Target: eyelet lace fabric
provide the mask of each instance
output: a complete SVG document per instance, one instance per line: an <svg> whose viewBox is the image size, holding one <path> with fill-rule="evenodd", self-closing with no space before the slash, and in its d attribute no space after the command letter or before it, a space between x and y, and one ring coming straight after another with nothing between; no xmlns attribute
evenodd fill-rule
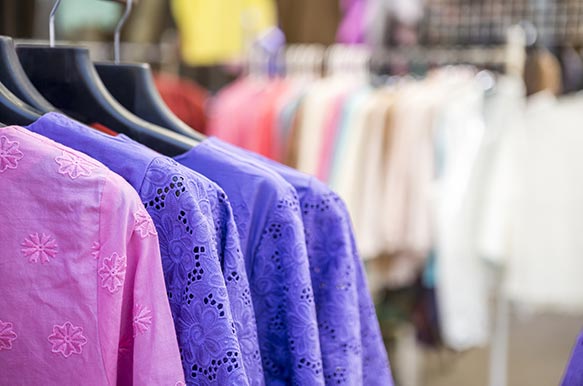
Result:
<svg viewBox="0 0 583 386"><path fill-rule="evenodd" d="M338 197L330 193L319 196L307 191L301 200L302 213L304 224L317 312L325 380L327 384L362 385L362 344L360 334L360 326L355 267L349 244L345 238L345 225L342 217L338 215L336 209Z"/></svg>
<svg viewBox="0 0 583 386"><path fill-rule="evenodd" d="M324 385L317 319L306 249L306 244L299 203L295 190L278 176L261 170L243 161L235 159L229 154L205 141L186 154L176 158L179 162L204 174L220 185L229 196L240 237L251 288L251 299L244 293L243 302L252 301L256 317L262 363L266 384Z"/></svg>
<svg viewBox="0 0 583 386"><path fill-rule="evenodd" d="M262 353L268 353L264 359L264 370L271 381L284 381L289 384L300 385L311 385L324 384L318 328L303 229L296 192L291 189L277 200L267 220L257 252L254 258L252 296L254 300Z"/></svg>
<svg viewBox="0 0 583 386"><path fill-rule="evenodd" d="M209 186L197 174L182 167L170 159L160 157L153 160L146 174L140 194L147 211L151 215L159 235L168 296L175 323L186 380L188 385L232 384L245 385L250 378L246 372L245 364L238 338L239 331L248 345L253 346L252 335L246 329L253 328L253 314L232 303L229 298L230 282L223 277L223 271L229 275L234 272L244 287L246 276L241 258L231 253L225 254L227 237L221 236L222 226L214 224L212 207L216 197L209 196ZM257 339L249 361L253 365ZM236 243L228 246L237 249ZM238 316L236 323L233 314ZM221 264L228 269L224 271Z"/></svg>
<svg viewBox="0 0 583 386"><path fill-rule="evenodd" d="M237 334L250 384L256 386L263 385L265 382L258 339L256 318L251 299L251 292L239 239L239 235L233 214L232 208L228 198L224 191L215 184L209 182L206 186L214 221L215 231L217 238L217 248L226 284L233 315L234 325Z"/></svg>
<svg viewBox="0 0 583 386"><path fill-rule="evenodd" d="M279 173L295 188L298 194L303 222L318 321L319 336L322 354L324 379L326 384L365 385L389 385L393 383L386 352L360 257L356 250L350 218L343 201L325 185L314 178L255 154L233 146L218 140L214 140L215 144L229 151Z"/></svg>
<svg viewBox="0 0 583 386"><path fill-rule="evenodd" d="M209 180L167 158L162 156L123 136L109 137L68 120L57 114L48 114L41 118L45 123L36 128L44 134L59 139L98 159L124 178L138 191L145 208L155 225L155 230L143 221L144 213L136 213L132 219L138 239L158 236L167 294L179 344L182 365L188 385L207 385L226 384L247 385L253 376L247 373L246 363L252 364L259 347L257 341L253 344L252 334L237 328L253 320L251 305L243 309L233 308L229 300L229 287L226 279L227 275L239 277L238 286L249 289L245 279L245 267L232 258L234 254L223 251L237 250L237 245L222 242L230 238L218 233L213 214L213 202L219 199L209 195ZM155 322L144 309L135 307L138 319L134 320L134 332L138 338L148 335ZM92 246L90 256L107 257L111 255L98 246ZM246 347L250 347L249 354L242 352L238 340L239 331L245 337ZM120 352L127 352L132 346L120 345ZM149 307L146 303L135 301L142 306ZM231 272L223 271L223 267L229 267ZM259 375L259 385L263 378Z"/></svg>
<svg viewBox="0 0 583 386"><path fill-rule="evenodd" d="M321 343L326 383L331 384L360 385L392 385L393 381L387 355L375 310L368 288L363 266L355 245L349 217L342 200L335 194L315 181L311 184L313 190L301 199L312 278L315 290Z"/></svg>

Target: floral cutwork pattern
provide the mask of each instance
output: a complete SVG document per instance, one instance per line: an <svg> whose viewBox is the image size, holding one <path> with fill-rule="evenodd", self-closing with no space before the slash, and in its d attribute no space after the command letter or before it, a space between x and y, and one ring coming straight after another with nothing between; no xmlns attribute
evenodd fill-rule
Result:
<svg viewBox="0 0 583 386"><path fill-rule="evenodd" d="M117 253L113 253L112 256L104 259L102 266L99 270L99 274L102 280L102 287L106 288L112 294L118 291L124 283L127 265L127 260L126 256L121 256Z"/></svg>
<svg viewBox="0 0 583 386"><path fill-rule="evenodd" d="M64 175L68 175L71 179L76 179L81 176L90 176L94 167L88 162L79 157L69 153L63 152L61 156L56 157L55 160L60 166L58 172Z"/></svg>
<svg viewBox="0 0 583 386"><path fill-rule="evenodd" d="M69 358L73 354L81 354L84 346L87 342L86 338L83 334L83 327L74 326L71 322L67 321L62 326L56 325L53 328L53 333L47 338L52 344L52 352L62 354L65 358Z"/></svg>
<svg viewBox="0 0 583 386"><path fill-rule="evenodd" d="M13 349L12 344L17 337L18 337L15 331L14 331L12 323L8 322L4 322L0 319L0 351L5 350L9 350Z"/></svg>
<svg viewBox="0 0 583 386"><path fill-rule="evenodd" d="M4 172L8 169L16 169L19 161L23 158L24 154L19 150L19 142L15 141L11 141L5 136L0 136L0 173Z"/></svg>
<svg viewBox="0 0 583 386"><path fill-rule="evenodd" d="M149 308L139 304L136 304L134 308L133 315L133 325L134 337L146 333L150 329L152 322L152 314Z"/></svg>
<svg viewBox="0 0 583 386"><path fill-rule="evenodd" d="M141 238L145 238L149 236L153 236L157 235L156 230L151 218L145 210L140 210L134 214L134 220L135 230L139 233Z"/></svg>
<svg viewBox="0 0 583 386"><path fill-rule="evenodd" d="M32 233L23 241L21 253L28 258L29 263L36 263L40 262L42 264L49 263L51 259L56 257L58 251L58 247L57 243L53 237L45 234Z"/></svg>

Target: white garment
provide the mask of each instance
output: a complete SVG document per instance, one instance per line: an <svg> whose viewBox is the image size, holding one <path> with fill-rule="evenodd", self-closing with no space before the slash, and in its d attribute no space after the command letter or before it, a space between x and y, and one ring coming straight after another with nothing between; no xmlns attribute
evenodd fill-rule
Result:
<svg viewBox="0 0 583 386"><path fill-rule="evenodd" d="M508 182L499 188L499 197L507 197L507 200L492 200L500 204L493 211L499 213L508 213L508 216L500 216L497 227L504 230L497 239L485 226L485 232L490 237L483 237L481 245L487 253L495 250L494 260L503 264L506 270L505 287L511 300L534 308L576 312L583 310L583 258L583 238L581 234L583 227L583 131L580 126L583 119L583 98L570 98L566 101L557 100L550 94L540 93L530 98L524 118L524 125L518 126L505 139L505 150L499 160L499 172L508 174L497 179Z"/></svg>
<svg viewBox="0 0 583 386"><path fill-rule="evenodd" d="M442 336L446 345L458 351L485 344L488 336L488 314L487 293L484 281L482 264L476 253L475 246L477 200L481 187L479 183L480 161L485 130L482 111L483 107L483 91L476 81L470 80L467 85L453 93L449 93L436 124L436 140L439 170L435 188L435 240L437 295Z"/></svg>

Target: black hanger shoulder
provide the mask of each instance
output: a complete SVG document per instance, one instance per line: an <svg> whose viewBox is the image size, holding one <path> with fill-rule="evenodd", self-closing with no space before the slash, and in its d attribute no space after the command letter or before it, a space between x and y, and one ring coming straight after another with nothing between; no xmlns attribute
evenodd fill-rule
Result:
<svg viewBox="0 0 583 386"><path fill-rule="evenodd" d="M198 142L142 120L134 115L117 102L107 90L99 77L89 57L89 53L86 48L70 46L61 46L53 47L34 45L18 45L16 49L23 68L35 87L54 105L70 116L86 123L92 123L97 122L123 133L151 148L161 153L172 156L180 154L195 146Z"/></svg>
<svg viewBox="0 0 583 386"><path fill-rule="evenodd" d="M0 82L17 97L21 100L42 113L56 110L35 88L26 75L21 65L15 50L12 38L5 36L0 36Z"/></svg>
<svg viewBox="0 0 583 386"><path fill-rule="evenodd" d="M0 83L0 119L4 122L15 125L26 125L30 124L39 118L40 118L41 113L33 109L18 98L13 94L4 85Z"/></svg>
<svg viewBox="0 0 583 386"><path fill-rule="evenodd" d="M94 64L100 77L108 90L123 106L136 115L145 120L200 141L204 140L204 135L198 133L183 122L170 111L163 101L156 88L149 65L142 63L124 63L118 64L111 62L98 62Z"/></svg>

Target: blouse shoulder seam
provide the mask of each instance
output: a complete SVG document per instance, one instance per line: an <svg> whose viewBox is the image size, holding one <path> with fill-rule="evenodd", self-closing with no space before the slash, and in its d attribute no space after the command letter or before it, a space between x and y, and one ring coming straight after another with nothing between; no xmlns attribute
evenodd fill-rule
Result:
<svg viewBox="0 0 583 386"><path fill-rule="evenodd" d="M103 183L100 193L99 212L99 220L98 232L99 242L101 245L102 237L102 215L104 203L103 204L103 199L107 185L113 183L110 179L111 176L108 173L100 179ZM111 381L109 378L106 367L100 330L101 321L99 317L97 317L97 328L98 342L102 365L103 371L108 385L112 385ZM96 280L96 289L98 301L97 302L97 307L99 310L99 299L102 295L102 291L100 291L99 284L99 280Z"/></svg>

